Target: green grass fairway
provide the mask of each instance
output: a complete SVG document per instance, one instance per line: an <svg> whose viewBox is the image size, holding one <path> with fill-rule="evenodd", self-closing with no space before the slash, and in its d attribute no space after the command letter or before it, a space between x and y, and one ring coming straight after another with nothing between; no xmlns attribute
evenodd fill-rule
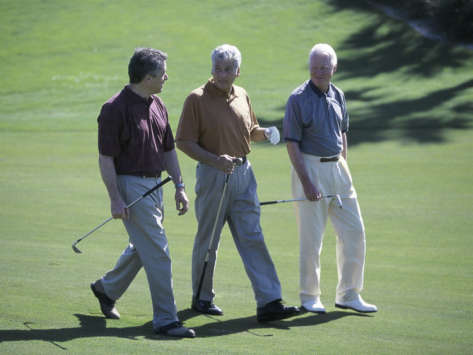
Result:
<svg viewBox="0 0 473 355"><path fill-rule="evenodd" d="M473 228L473 99L473 50L424 39L408 26L351 1L164 1L25 0L0 2L0 64L0 201L0 354L151 354L471 354L473 350L473 265L471 235ZM178 217L174 209L172 185L164 187L167 210L165 223L173 261L174 289L180 318L197 332L197 338L178 340L155 335L151 328L151 300L143 270L118 304L122 320L104 320L88 285L112 267L128 240L120 221L112 221L78 245L84 254L74 255L70 244L109 216L109 201L97 167L96 119L102 103L127 83L127 64L135 46L151 46L167 51L169 79L162 94L175 129L186 94L210 77L210 52L217 44L232 43L243 51L242 74L236 84L246 87L262 125L280 125L287 97L307 76L306 63L309 50L315 42L331 42L339 56L339 70L333 82L345 91L350 112L349 161L367 230L367 260L363 298L378 305L379 313L364 315L333 308L336 282L335 237L332 227L327 230L322 257L322 300L329 312L325 315L306 314L265 325L257 323L253 293L228 229L224 228L215 277L216 300L226 314L221 317L205 317L189 310L191 297L190 276L192 246L196 225L193 206L187 215ZM261 219L266 241L279 275L286 303L299 305L298 237L292 204L263 206ZM260 201L290 198L290 165L284 144L273 146L255 143L250 159L257 175ZM189 197L194 201L195 163L179 153Z"/></svg>

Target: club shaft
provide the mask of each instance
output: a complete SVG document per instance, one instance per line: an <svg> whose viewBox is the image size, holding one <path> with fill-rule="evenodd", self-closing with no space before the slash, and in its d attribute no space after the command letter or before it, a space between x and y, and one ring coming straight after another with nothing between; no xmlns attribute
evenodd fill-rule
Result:
<svg viewBox="0 0 473 355"><path fill-rule="evenodd" d="M308 199L306 198L297 198L295 199L277 200L268 201L262 202L261 201L260 206L272 204L284 203L293 202L304 201L308 201ZM325 195L321 197L324 198L333 198L337 196L338 195Z"/></svg>
<svg viewBox="0 0 473 355"><path fill-rule="evenodd" d="M196 300L199 300L200 294L205 276L206 271L209 259L213 241L215 237L216 227L217 227L223 202L228 184L230 174L227 174L224 185L221 197L219 203L216 215L211 234L208 248L205 255L204 264L198 286L197 292L195 296Z"/></svg>
<svg viewBox="0 0 473 355"><path fill-rule="evenodd" d="M202 288L205 275L208 264L208 260L206 261L204 261L204 265L202 271L201 277L200 278L198 287L196 295L196 300L199 300L200 294Z"/></svg>
<svg viewBox="0 0 473 355"><path fill-rule="evenodd" d="M138 198L127 205L126 208L130 208L147 196L168 182L172 179L169 175L168 177L163 180L152 188L139 197ZM113 216L108 218L100 224L95 227L90 231L78 239L73 243L73 247L74 247L80 242L99 229L107 223L113 219Z"/></svg>

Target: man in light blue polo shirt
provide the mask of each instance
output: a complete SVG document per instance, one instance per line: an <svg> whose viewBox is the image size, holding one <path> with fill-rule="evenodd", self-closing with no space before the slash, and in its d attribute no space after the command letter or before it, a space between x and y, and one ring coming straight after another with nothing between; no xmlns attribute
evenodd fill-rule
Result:
<svg viewBox="0 0 473 355"><path fill-rule="evenodd" d="M355 310L359 312L377 312L377 306L366 303L360 296L363 286L365 255L365 230L356 194L347 163L347 136L349 120L343 92L330 82L337 67L337 56L332 47L327 44L317 44L312 49L309 55L310 78L292 92L287 103L283 126L283 132L292 166L292 191L295 199L306 198L295 205L300 238L300 296L302 308L307 311L317 313L325 313L325 308L320 300L320 256L325 228L328 217L330 217L337 235L337 253L338 281L335 304L336 307ZM342 205L334 198L327 198L323 196L338 194L341 198Z"/></svg>

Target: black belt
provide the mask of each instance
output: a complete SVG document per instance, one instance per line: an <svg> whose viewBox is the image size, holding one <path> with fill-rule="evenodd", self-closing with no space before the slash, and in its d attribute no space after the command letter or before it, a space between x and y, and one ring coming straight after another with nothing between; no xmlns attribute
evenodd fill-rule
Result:
<svg viewBox="0 0 473 355"><path fill-rule="evenodd" d="M329 162L336 162L338 161L340 157L338 156L334 156L336 157L326 158L320 158L320 162L322 163Z"/></svg>
<svg viewBox="0 0 473 355"><path fill-rule="evenodd" d="M247 160L246 156L242 157L239 158L242 159L242 164L244 164Z"/></svg>
<svg viewBox="0 0 473 355"><path fill-rule="evenodd" d="M132 174L132 175L143 178L160 178L161 176L161 174L151 173L135 173L137 174Z"/></svg>

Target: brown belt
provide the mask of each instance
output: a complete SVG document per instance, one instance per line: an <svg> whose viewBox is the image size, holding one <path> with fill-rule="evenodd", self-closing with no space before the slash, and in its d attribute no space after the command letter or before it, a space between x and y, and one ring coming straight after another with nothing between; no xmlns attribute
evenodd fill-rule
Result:
<svg viewBox="0 0 473 355"><path fill-rule="evenodd" d="M337 162L339 160L339 156L334 156L336 157L326 158L320 158L320 162L322 163L329 162Z"/></svg>

